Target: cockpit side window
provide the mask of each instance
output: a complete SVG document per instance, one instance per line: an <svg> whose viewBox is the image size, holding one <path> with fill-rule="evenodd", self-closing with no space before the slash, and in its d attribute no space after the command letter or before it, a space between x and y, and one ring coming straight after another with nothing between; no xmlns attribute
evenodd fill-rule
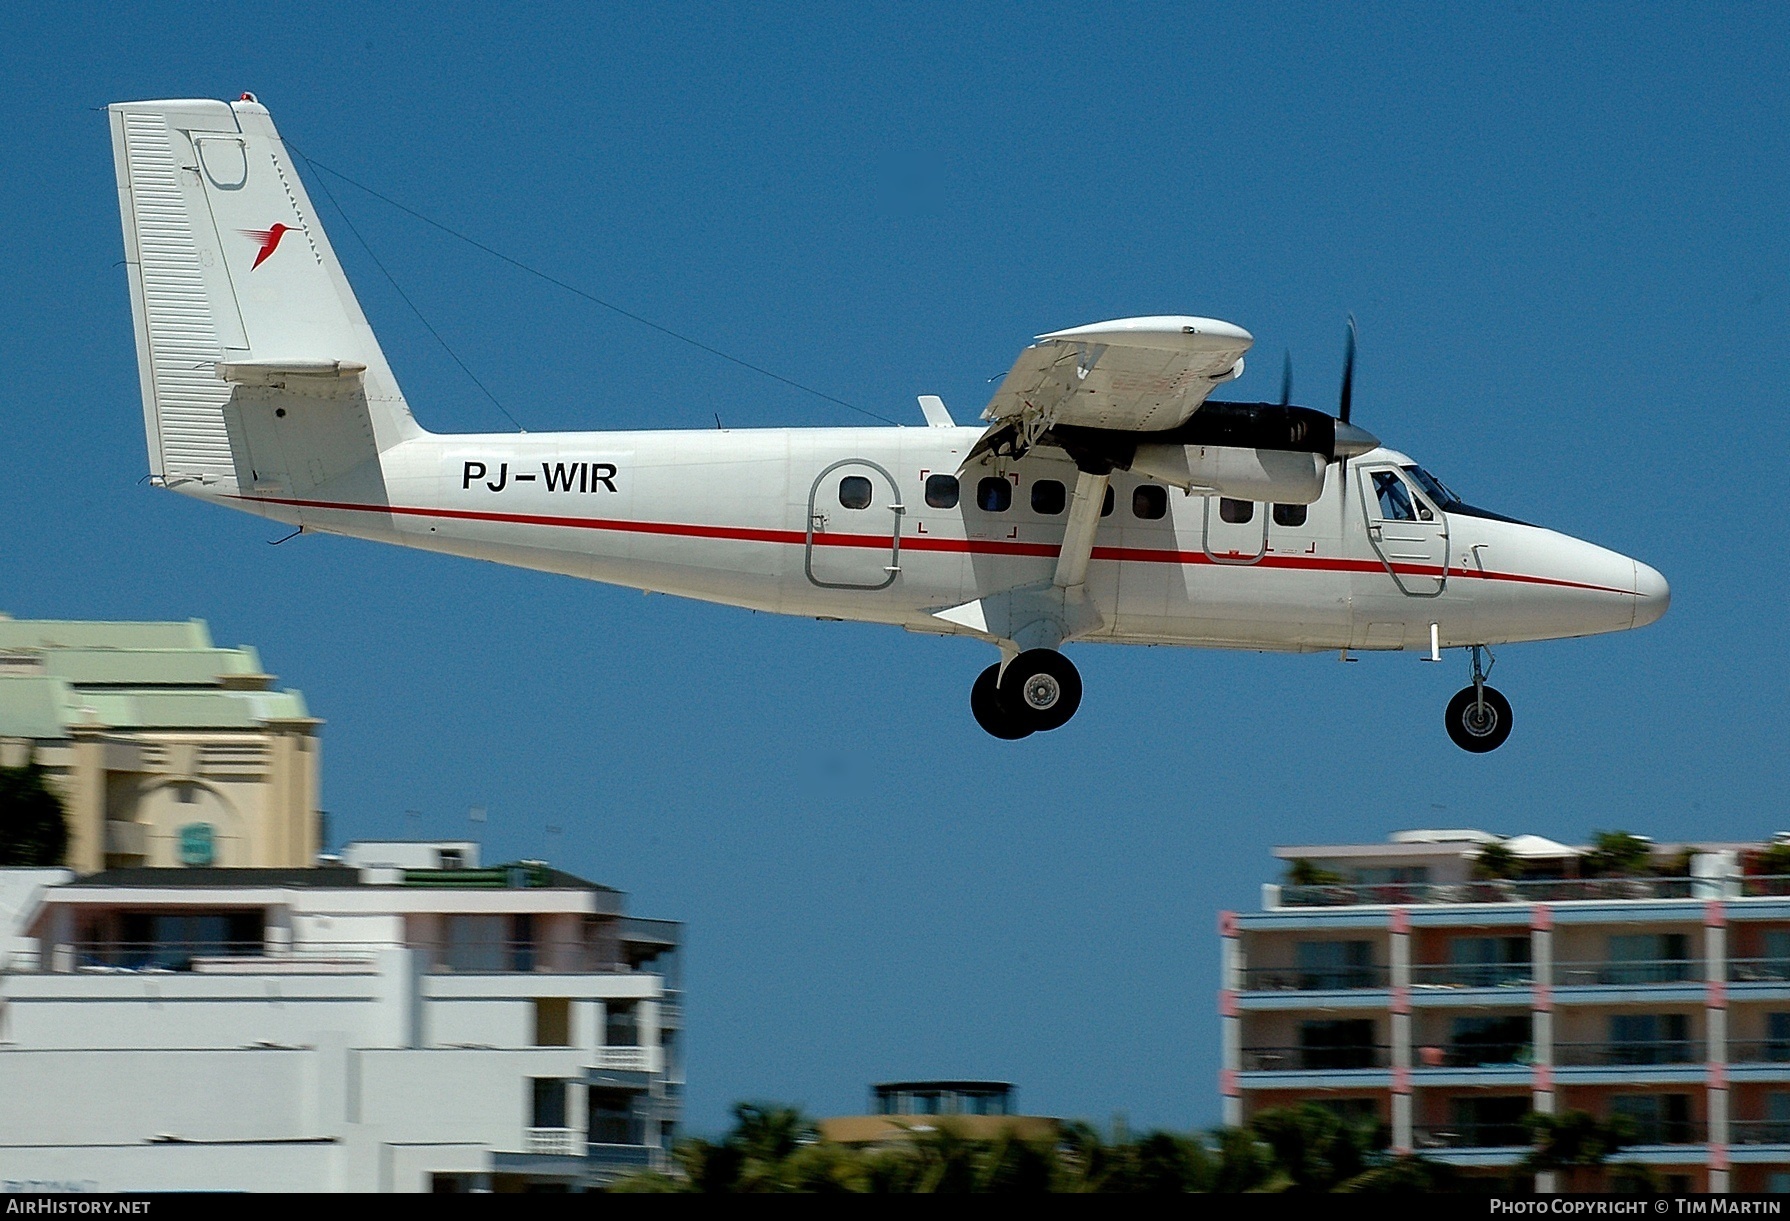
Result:
<svg viewBox="0 0 1790 1221"><path fill-rule="evenodd" d="M1417 515L1408 489L1396 473L1388 469L1372 472L1372 479L1382 518L1386 520L1417 521Z"/></svg>

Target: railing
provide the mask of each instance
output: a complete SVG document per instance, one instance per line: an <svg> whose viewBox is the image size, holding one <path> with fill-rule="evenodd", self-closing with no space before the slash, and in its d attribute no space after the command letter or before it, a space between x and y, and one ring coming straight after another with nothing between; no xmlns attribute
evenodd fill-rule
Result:
<svg viewBox="0 0 1790 1221"><path fill-rule="evenodd" d="M1740 894L1744 897L1775 897L1790 896L1790 875L1766 875L1762 876L1747 876L1740 879Z"/></svg>
<svg viewBox="0 0 1790 1221"><path fill-rule="evenodd" d="M563 1156L578 1156L582 1151L581 1135L577 1130L565 1128L529 1128L526 1137L526 1152L533 1154Z"/></svg>
<svg viewBox="0 0 1790 1221"><path fill-rule="evenodd" d="M1625 1124L1625 1145L1693 1145L1707 1143L1707 1124L1698 1120L1643 1119L1627 1116L1615 1117L1618 1123Z"/></svg>
<svg viewBox="0 0 1790 1221"><path fill-rule="evenodd" d="M1258 1047L1241 1049L1243 1067L1249 1071L1318 1071L1381 1068L1389 1064L1389 1048L1383 1044L1331 1047Z"/></svg>
<svg viewBox="0 0 1790 1221"><path fill-rule="evenodd" d="M1534 983L1535 972L1531 963L1451 964L1414 964L1411 969L1412 985L1423 987L1527 987Z"/></svg>
<svg viewBox="0 0 1790 1221"><path fill-rule="evenodd" d="M1688 1040L1659 1040L1651 1041L1588 1043L1555 1043L1553 1063L1563 1066L1608 1066L1615 1067L1696 1064L1704 1060L1703 1044Z"/></svg>
<svg viewBox="0 0 1790 1221"><path fill-rule="evenodd" d="M1367 905L1402 905L1680 899L1702 896L1718 897L1723 879L1637 877L1627 878L1555 879L1507 881L1478 881L1454 884L1420 883L1308 885L1283 884L1278 888L1281 907L1325 907ZM1790 878L1783 878L1784 890L1765 892L1790 894ZM1751 882L1777 881L1781 879L1747 879Z"/></svg>
<svg viewBox="0 0 1790 1221"><path fill-rule="evenodd" d="M1414 1049L1414 1063L1419 1068L1471 1068L1520 1064L1524 1066L1533 1062L1533 1050L1528 1041L1469 1044L1458 1043L1445 1046L1422 1046Z"/></svg>
<svg viewBox="0 0 1790 1221"><path fill-rule="evenodd" d="M1702 978L1701 964L1691 959L1668 959L1661 960L1558 962L1554 964L1554 984L1561 987L1603 985L1645 985L1696 982Z"/></svg>
<svg viewBox="0 0 1790 1221"><path fill-rule="evenodd" d="M1383 989L1389 985L1388 968L1376 966L1326 968L1292 968L1250 967L1243 970L1243 990L1248 991L1311 991Z"/></svg>
<svg viewBox="0 0 1790 1221"><path fill-rule="evenodd" d="M1727 1044L1727 1059L1730 1064L1790 1064L1790 1040L1780 1039L1761 1040L1729 1040Z"/></svg>
<svg viewBox="0 0 1790 1221"><path fill-rule="evenodd" d="M1749 959L1730 959L1728 963L1728 981L1737 983L1758 982L1790 982L1790 959L1776 958L1753 958Z"/></svg>
<svg viewBox="0 0 1790 1221"><path fill-rule="evenodd" d="M635 1046L606 1046L595 1050L596 1068L614 1071L651 1072L651 1048Z"/></svg>
<svg viewBox="0 0 1790 1221"><path fill-rule="evenodd" d="M1780 1144L1790 1144L1790 1121L1772 1120L1730 1120L1730 1143L1743 1145Z"/></svg>
<svg viewBox="0 0 1790 1221"><path fill-rule="evenodd" d="M1413 1144L1420 1150L1476 1148L1523 1148L1531 1145L1532 1138L1528 1130L1520 1123L1478 1123L1470 1124L1417 1127L1413 1129Z"/></svg>
<svg viewBox="0 0 1790 1221"><path fill-rule="evenodd" d="M381 950L408 949L420 954L425 970L442 974L542 973L631 973L628 963L617 958L612 946L544 940L401 942L381 940L321 941L308 939L204 940L138 941L87 939L10 954L3 969L16 973L65 972L272 972L289 973L349 964L371 964Z"/></svg>
<svg viewBox="0 0 1790 1221"><path fill-rule="evenodd" d="M587 1156L592 1164L601 1167L643 1167L652 1165L659 1151L655 1146L606 1143L592 1141L586 1145Z"/></svg>

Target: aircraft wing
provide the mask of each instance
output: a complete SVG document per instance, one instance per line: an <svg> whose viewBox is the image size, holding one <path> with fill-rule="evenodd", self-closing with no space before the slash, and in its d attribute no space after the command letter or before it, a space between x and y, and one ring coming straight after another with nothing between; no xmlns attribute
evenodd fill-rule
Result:
<svg viewBox="0 0 1790 1221"><path fill-rule="evenodd" d="M992 432L1012 425L1023 449L1054 423L1136 431L1173 429L1194 413L1216 385L1239 376L1253 337L1240 327L1214 319L1186 316L1156 316L1115 320L1040 335L1036 344L1023 351L984 412Z"/></svg>

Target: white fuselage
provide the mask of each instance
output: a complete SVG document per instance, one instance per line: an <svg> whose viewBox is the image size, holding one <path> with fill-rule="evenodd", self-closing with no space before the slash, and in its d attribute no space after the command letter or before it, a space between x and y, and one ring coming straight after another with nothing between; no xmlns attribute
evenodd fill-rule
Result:
<svg viewBox="0 0 1790 1221"><path fill-rule="evenodd" d="M315 530L373 539L775 613L887 623L930 632L983 635L935 614L982 597L1052 579L1067 514L1034 509L1034 487L1044 480L1075 488L1076 468L1055 449L965 469L955 505L928 503L927 478L957 473L980 429L927 427L420 436L391 447L380 456L378 478L349 481L359 492L332 498L326 487L307 500L266 490L226 496L195 482L179 489ZM1328 470L1319 500L1303 508L1243 504L1166 488L1123 472L1112 475L1113 510L1100 521L1085 586L1102 622L1082 639L1293 651L1444 647L1587 635L1636 627L1663 615L1668 595L1660 574L1628 557L1546 529L1443 508L1412 495L1425 519L1387 520L1371 489L1373 472L1409 466L1411 460L1384 448ZM1011 484L1010 507L994 512L978 504L984 478ZM1063 499L1046 486L1037 501L1049 510Z"/></svg>

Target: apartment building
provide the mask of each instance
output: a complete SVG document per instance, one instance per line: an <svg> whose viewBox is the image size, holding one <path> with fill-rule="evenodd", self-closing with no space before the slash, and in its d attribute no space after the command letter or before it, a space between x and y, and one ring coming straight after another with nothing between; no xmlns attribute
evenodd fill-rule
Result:
<svg viewBox="0 0 1790 1221"><path fill-rule="evenodd" d="M680 926L627 916L623 894L531 861L482 869L476 844L350 844L341 856L359 867L112 869L79 878L64 870L0 870L0 911L16 924L0 935L0 1130L0 1190L185 1191L189 1190L410 1191L578 1189L634 1168L662 1166L680 1114Z"/></svg>
<svg viewBox="0 0 1790 1221"><path fill-rule="evenodd" d="M1663 1187L1692 1191L1790 1191L1790 879L1771 871L1771 844L1647 844L1644 861L1621 876L1595 876L1593 851L1528 835L1505 840L1476 830L1398 833L1385 843L1278 847L1288 880L1264 885L1260 912L1221 913L1222 1090L1226 1122L1239 1123L1268 1108L1309 1101L1382 1125L1390 1147L1454 1164L1466 1175L1510 1175L1529 1149L1526 1114L1577 1111L1626 1121L1632 1140L1602 1173L1592 1172L1579 1185L1608 1185L1633 1165ZM1562 1189L1558 1175L1541 1174L1538 1190ZM1488 849L1500 859L1502 877L1487 876Z"/></svg>

